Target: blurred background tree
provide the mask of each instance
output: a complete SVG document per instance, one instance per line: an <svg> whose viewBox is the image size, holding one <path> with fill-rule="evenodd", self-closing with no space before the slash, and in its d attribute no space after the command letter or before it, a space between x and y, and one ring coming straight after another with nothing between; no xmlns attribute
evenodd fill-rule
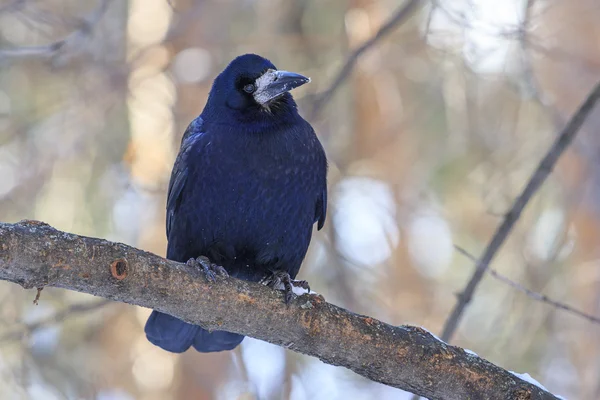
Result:
<svg viewBox="0 0 600 400"><path fill-rule="evenodd" d="M251 0L241 1L203 0L1 0L0 5L0 220L8 223L26 218L42 220L64 231L117 240L164 256L165 190L184 127L201 111L213 78L234 56L251 51L270 58L279 67L311 76L313 82L294 93L303 112L317 130L330 158L330 216L324 233L316 233L300 276L331 302L394 324L413 323L439 333L458 293L473 272L473 262L454 250L454 244L478 255L560 129L600 76L600 5L594 0L424 1L388 35L358 58L354 70L328 100L319 103L351 51L372 37L401 4L386 0ZM104 302L87 295L46 288L37 307L31 303L36 294L0 281L0 399L178 400L183 399L409 399L408 393L363 380L352 373L250 338L236 351L220 354L169 354L147 343L142 327L150 310ZM575 143L528 208L493 264L495 269L520 284L593 315L600 315L600 253L595 242L600 232L600 112L594 112ZM532 299L499 280L486 277L453 341L508 369L532 374L550 390L571 399L600 399L600 325Z"/></svg>

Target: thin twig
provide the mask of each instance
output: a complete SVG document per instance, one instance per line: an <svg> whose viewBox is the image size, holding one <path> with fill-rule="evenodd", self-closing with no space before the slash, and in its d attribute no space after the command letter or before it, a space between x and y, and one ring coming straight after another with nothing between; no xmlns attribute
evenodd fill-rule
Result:
<svg viewBox="0 0 600 400"><path fill-rule="evenodd" d="M34 306L39 304L39 300L41 296L41 293L43 289L43 287L39 287L38 286L36 295L33 301Z"/></svg>
<svg viewBox="0 0 600 400"><path fill-rule="evenodd" d="M596 324L600 324L600 317L588 314L563 303L554 300L543 294L534 291L525 287L493 269L489 269L488 272L490 275L533 299L550 305L556 308L561 309L574 315L576 315ZM472 254L463 248L457 245L454 245L455 249L464 256L477 263L477 258Z"/></svg>
<svg viewBox="0 0 600 400"><path fill-rule="evenodd" d="M313 103L312 109L309 115L312 121L317 118L325 105L341 85L345 79L349 77L356 63L361 55L372 47L383 38L392 32L399 25L408 19L412 14L412 12L420 2L419 0L409 0L398 9L386 23L381 26L377 33L355 50L347 57L346 61L328 88L316 97Z"/></svg>
<svg viewBox="0 0 600 400"><path fill-rule="evenodd" d="M526 0L524 16L520 30L519 41L523 66L523 78L524 84L529 95L533 98L538 101L541 106L547 109L551 112L554 123L558 125L564 123L556 111L552 103L541 90L534 71L533 58L531 48L533 44L530 34L532 15L535 3L535 0Z"/></svg>
<svg viewBox="0 0 600 400"><path fill-rule="evenodd" d="M546 98L540 93L534 73L533 68L532 56L528 50L527 43L529 39L529 33L531 22L531 17L535 1L536 0L527 0L524 10L524 17L521 26L519 40L521 50L523 66L524 82L527 86L527 89L530 95L539 101L542 106L549 108L550 104Z"/></svg>
<svg viewBox="0 0 600 400"><path fill-rule="evenodd" d="M593 109L600 96L600 83L598 83L559 135L530 178L522 193L517 197L502 223L497 229L482 256L478 261L474 272L466 287L458 297L457 303L446 321L441 338L448 343L456 330L466 308L491 262L509 235L525 207L552 171L560 157L570 144Z"/></svg>
<svg viewBox="0 0 600 400"><path fill-rule="evenodd" d="M112 303L112 301L105 299L99 301L73 304L62 310L46 318L41 319L35 322L28 324L17 330L10 331L0 336L0 343L19 339L25 335L31 333L48 326L60 323L72 316L79 314L86 314L101 308L110 303Z"/></svg>
<svg viewBox="0 0 600 400"><path fill-rule="evenodd" d="M70 44L74 43L91 34L94 27L100 20L105 13L111 0L101 0L98 6L88 17L83 19L80 27L62 39L45 45L37 46L27 46L4 49L0 49L0 61L4 58L44 57L52 57L65 47Z"/></svg>

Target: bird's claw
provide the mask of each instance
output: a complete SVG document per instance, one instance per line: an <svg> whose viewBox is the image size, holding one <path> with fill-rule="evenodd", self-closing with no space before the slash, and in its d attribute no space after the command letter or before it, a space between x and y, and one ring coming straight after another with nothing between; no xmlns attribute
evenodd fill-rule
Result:
<svg viewBox="0 0 600 400"><path fill-rule="evenodd" d="M293 287L300 287L306 290L310 290L308 282L304 280L293 280L287 272L283 271L274 271L274 272L262 279L260 282L262 284L275 289L281 289L281 285L283 287L285 302L287 305L292 300L293 296Z"/></svg>
<svg viewBox="0 0 600 400"><path fill-rule="evenodd" d="M188 260L186 264L191 267L201 270L206 278L210 282L215 282L218 275L219 276L227 277L229 276L225 268L219 265L212 263L206 256L201 256L197 258L192 258Z"/></svg>

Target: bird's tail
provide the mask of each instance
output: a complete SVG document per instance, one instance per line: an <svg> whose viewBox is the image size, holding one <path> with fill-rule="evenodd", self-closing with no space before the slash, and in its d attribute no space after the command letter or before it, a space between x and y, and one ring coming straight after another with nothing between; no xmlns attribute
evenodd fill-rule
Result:
<svg viewBox="0 0 600 400"><path fill-rule="evenodd" d="M238 346L245 337L238 334L222 331L214 331L210 332L198 326L190 324L164 313L153 311L148 320L145 327L145 332L148 339L153 344L171 352L178 353L184 352L192 345L198 352L216 352L220 351L231 350Z"/></svg>

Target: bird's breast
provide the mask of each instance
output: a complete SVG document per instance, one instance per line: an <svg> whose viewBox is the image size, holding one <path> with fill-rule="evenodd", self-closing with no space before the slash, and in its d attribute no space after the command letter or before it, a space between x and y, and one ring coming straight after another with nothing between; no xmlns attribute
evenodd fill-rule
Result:
<svg viewBox="0 0 600 400"><path fill-rule="evenodd" d="M307 145L297 146L293 148L262 142L237 147L235 143L218 140L211 140L209 145L199 154L194 166L194 172L190 174L194 188L190 197L183 205L207 222L210 230L209 235L218 235L236 238L240 241L261 241L265 243L278 243L282 236L290 235L294 231L305 232L312 229L315 202L320 188L312 156Z"/></svg>

